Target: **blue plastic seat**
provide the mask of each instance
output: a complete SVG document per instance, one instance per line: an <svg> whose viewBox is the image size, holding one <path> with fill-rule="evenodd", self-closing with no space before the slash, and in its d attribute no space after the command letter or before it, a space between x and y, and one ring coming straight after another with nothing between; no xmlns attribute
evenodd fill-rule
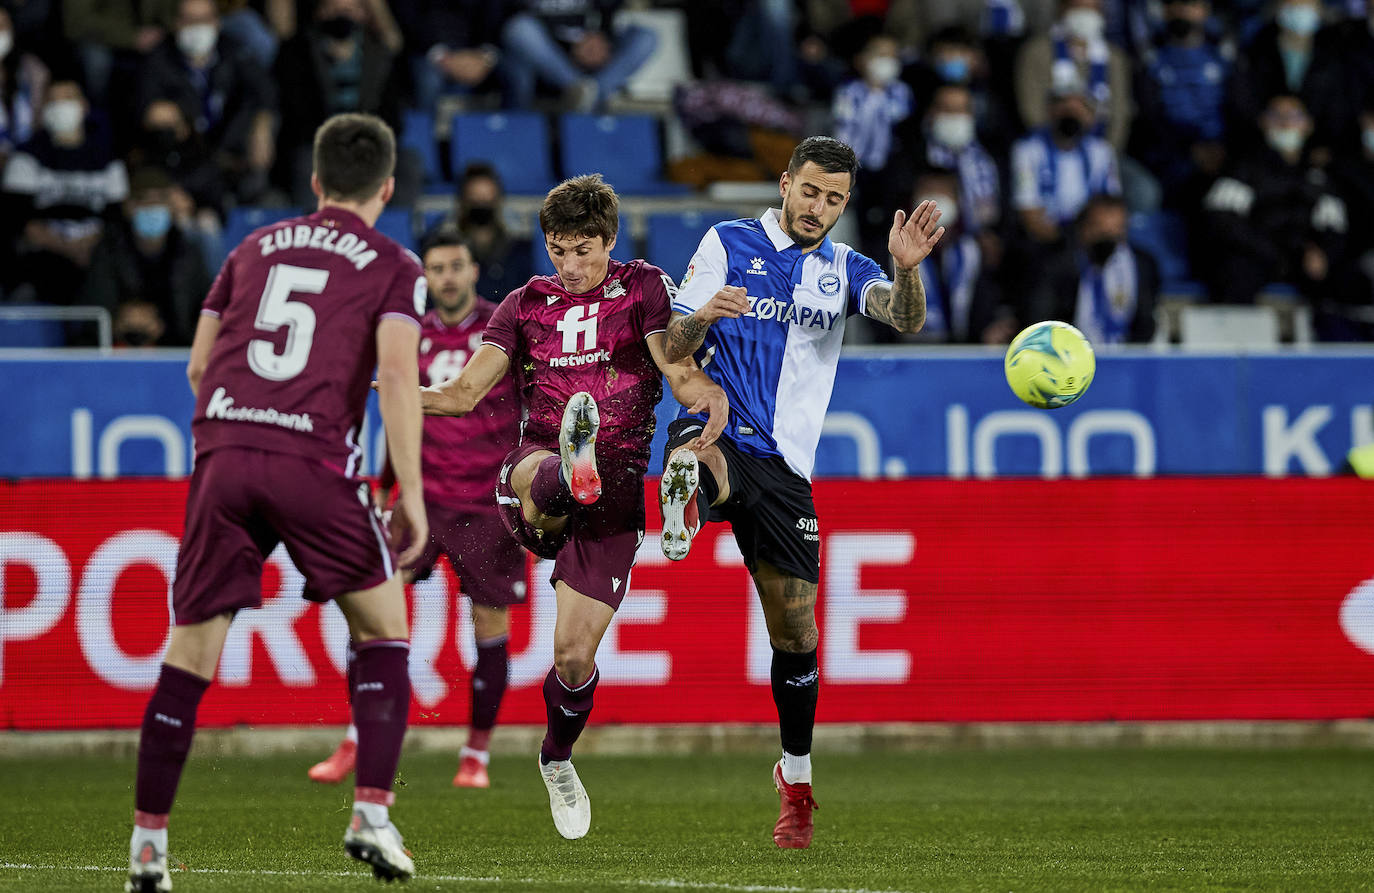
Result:
<svg viewBox="0 0 1374 893"><path fill-rule="evenodd" d="M600 171L621 195L638 195L682 194L690 191L690 186L662 181L663 155L657 118L646 115L598 115L567 113L558 118L561 172L566 178Z"/></svg>
<svg viewBox="0 0 1374 893"><path fill-rule="evenodd" d="M430 111L410 109L404 112L399 141L402 147L412 150L421 161L424 178L426 185L442 181L443 177L440 161L438 142L435 137L435 119Z"/></svg>
<svg viewBox="0 0 1374 893"><path fill-rule="evenodd" d="M0 348L48 348L66 346L65 325L62 321L53 319L21 319L0 317ZM6 305L14 309L25 309L44 310L46 305L17 305Z"/></svg>
<svg viewBox="0 0 1374 893"><path fill-rule="evenodd" d="M490 163L497 171L508 194L544 194L553 184L552 164L549 151L550 137L547 123L541 115L529 112L472 113L461 112L453 116L450 140L452 167L455 177L460 177L467 166L474 162Z"/></svg>
<svg viewBox="0 0 1374 893"><path fill-rule="evenodd" d="M1182 218L1171 212L1132 213L1129 223L1129 241L1136 247L1150 254L1156 262L1161 277L1161 294L1175 298L1200 298L1206 293L1204 287L1192 278L1188 255L1186 226Z"/></svg>
<svg viewBox="0 0 1374 893"><path fill-rule="evenodd" d="M417 240L415 234L412 214L409 210L401 208L390 208L383 210L376 223L375 229L412 251L417 250Z"/></svg>
<svg viewBox="0 0 1374 893"><path fill-rule="evenodd" d="M256 229L291 217L299 216L304 213L301 209L292 207L279 207L271 208L252 206L239 206L230 211L220 235L220 249L218 253L218 262L213 265L216 269L226 256Z"/></svg>
<svg viewBox="0 0 1374 893"><path fill-rule="evenodd" d="M648 231L646 246L646 259L660 267L676 280L680 281L705 232L716 224L732 218L720 212L669 212L649 215L647 219Z"/></svg>
<svg viewBox="0 0 1374 893"><path fill-rule="evenodd" d="M536 213L531 234L531 258L534 275L552 275L556 272L547 252L542 231ZM619 218L617 241L611 252L611 258L621 262L628 262L637 256L628 219L622 214Z"/></svg>

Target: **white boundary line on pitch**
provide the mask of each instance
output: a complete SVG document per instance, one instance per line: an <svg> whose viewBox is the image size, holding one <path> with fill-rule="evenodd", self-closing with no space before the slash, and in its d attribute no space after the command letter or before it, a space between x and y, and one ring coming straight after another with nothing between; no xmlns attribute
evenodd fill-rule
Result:
<svg viewBox="0 0 1374 893"><path fill-rule="evenodd" d="M609 882L617 886L631 886L648 888L727 891L731 893L903 893L903 891L860 888L827 888L769 885L735 884L720 882L692 881L668 879L629 879ZM174 876L181 874L194 874L245 876L272 876L310 878L368 878L365 872L322 871L318 872L278 870L242 870L207 868L199 868L173 872ZM417 874L412 880L424 882L541 885L576 884L576 880L552 881L548 879L521 877L465 876ZM0 870L73 871L121 874L127 869L107 866L39 864L0 862Z"/></svg>

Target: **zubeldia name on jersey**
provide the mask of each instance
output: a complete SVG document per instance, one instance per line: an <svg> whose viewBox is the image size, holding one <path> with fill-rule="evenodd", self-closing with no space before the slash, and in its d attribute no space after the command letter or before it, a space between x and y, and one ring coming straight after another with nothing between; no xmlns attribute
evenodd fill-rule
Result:
<svg viewBox="0 0 1374 893"><path fill-rule="evenodd" d="M329 226L297 224L280 227L258 238L262 257L266 257L279 250L310 248L325 251L346 257L360 272L378 256L377 250L368 247L367 241L352 233L344 232Z"/></svg>

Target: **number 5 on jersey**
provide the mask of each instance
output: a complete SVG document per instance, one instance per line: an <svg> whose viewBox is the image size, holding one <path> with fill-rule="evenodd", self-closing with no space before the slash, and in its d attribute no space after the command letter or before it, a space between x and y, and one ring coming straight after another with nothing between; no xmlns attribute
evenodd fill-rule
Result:
<svg viewBox="0 0 1374 893"><path fill-rule="evenodd" d="M324 292L329 276L328 271L277 263L270 269L255 321L255 329L275 333L285 326L287 330L285 343L280 354L274 342L264 339L254 339L248 345L248 361L251 369L262 378L277 381L287 380L301 373L307 364L316 326L316 314L312 307L301 301L290 300L293 293L318 294Z"/></svg>

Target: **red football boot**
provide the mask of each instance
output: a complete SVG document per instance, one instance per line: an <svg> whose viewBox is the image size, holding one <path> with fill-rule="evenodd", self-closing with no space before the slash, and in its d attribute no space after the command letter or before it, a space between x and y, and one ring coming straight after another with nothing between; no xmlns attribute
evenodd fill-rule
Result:
<svg viewBox="0 0 1374 893"><path fill-rule="evenodd" d="M345 739L331 756L311 767L308 772L308 776L313 782L329 784L340 784L354 769L356 764L357 746L355 741Z"/></svg>
<svg viewBox="0 0 1374 893"><path fill-rule="evenodd" d="M774 784L780 795L780 814L774 829L773 838L777 846L784 848L806 848L810 846L813 835L813 825L812 812L819 807L812 795L812 786L808 783L788 784L783 778L780 760L775 766L773 773Z"/></svg>

